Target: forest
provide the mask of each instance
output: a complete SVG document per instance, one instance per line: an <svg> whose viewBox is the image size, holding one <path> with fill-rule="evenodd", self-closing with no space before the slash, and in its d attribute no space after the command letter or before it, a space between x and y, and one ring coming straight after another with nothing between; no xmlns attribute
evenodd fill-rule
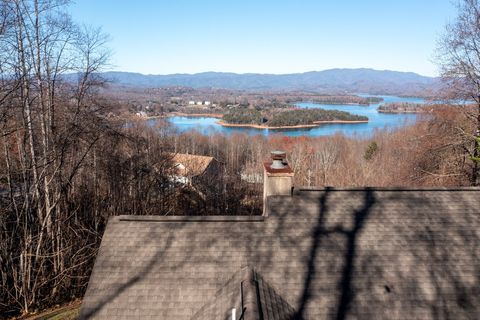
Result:
<svg viewBox="0 0 480 320"><path fill-rule="evenodd" d="M263 125L267 127L294 126L303 125L313 125L317 122L342 121L368 121L368 117L356 115L347 112L335 110L313 109L268 110L264 110L263 113L255 109L243 108L236 108L230 110L223 116L222 120L230 124L242 124Z"/></svg>
<svg viewBox="0 0 480 320"><path fill-rule="evenodd" d="M290 110L282 112L276 113L273 116L267 123L270 126L289 126L302 125L315 124L316 122L327 121L368 121L368 117L356 115L343 111L334 110L314 109L299 109L295 110Z"/></svg>
<svg viewBox="0 0 480 320"><path fill-rule="evenodd" d="M321 104L351 104L366 105L379 103L383 101L383 98L379 97L364 97L352 95L351 96L339 95L327 95L323 96L316 96L305 99L305 98L293 101L291 102L306 101Z"/></svg>
<svg viewBox="0 0 480 320"><path fill-rule="evenodd" d="M259 125L263 124L264 120L261 112L257 110L253 109L243 108L236 108L231 110L230 110L224 114L223 118L222 118L225 122L233 124L254 124Z"/></svg>
<svg viewBox="0 0 480 320"><path fill-rule="evenodd" d="M429 105L413 103L408 103L402 102L404 103L389 103L383 104L378 107L378 111L384 113L422 113L427 112L433 107L435 107L433 105Z"/></svg>
<svg viewBox="0 0 480 320"><path fill-rule="evenodd" d="M249 136L244 134L204 136L196 132L177 133L163 120L155 127L148 127L144 121L128 122L113 116L120 103L105 94L110 85L97 75L108 63L110 54L106 44L108 37L99 29L75 24L66 13L63 1L10 0L0 2L0 318L36 312L83 296L108 218L119 214L146 215L249 215L262 214L262 184L245 181L241 175L263 173L263 165L272 150L284 150L295 173L295 186L330 186L346 187L365 186L439 186L448 187L480 185L480 97L464 82L477 83L479 78L453 78L467 65L448 58L449 50L445 50L444 75L453 82L448 87L460 95L473 97L477 104L462 106L439 105L415 124L392 131L377 131L370 138L338 135L326 137ZM224 165L220 189L217 181L203 181L204 196L184 185L173 183L171 178L175 171L171 153L186 153L213 156ZM270 121L281 125L329 119L353 119L345 113L291 110L274 116ZM253 110L242 121L264 122L259 111ZM446 49L452 49L450 45L463 46L454 33L445 39ZM478 38L480 29L477 18L471 26ZM473 61L478 65L478 52L471 52ZM459 51L470 48L468 42Z"/></svg>

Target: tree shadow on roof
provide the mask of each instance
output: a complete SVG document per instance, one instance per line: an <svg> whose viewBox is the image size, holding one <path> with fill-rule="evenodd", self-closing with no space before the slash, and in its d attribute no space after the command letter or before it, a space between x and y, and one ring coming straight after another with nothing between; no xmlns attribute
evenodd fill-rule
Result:
<svg viewBox="0 0 480 320"><path fill-rule="evenodd" d="M310 251L306 274L302 292L294 319L304 319L307 305L312 299L314 293L312 287L313 282L317 271L316 262L319 251L322 245L322 240L327 236L331 234L338 233L342 235L346 238L346 247L344 251L343 264L343 268L340 281L338 285L340 292L336 307L336 313L335 318L339 320L345 319L348 313L353 296L351 287L352 283L352 277L355 266L357 239L359 233L363 227L376 200L372 189L365 188L362 207L354 212L354 226L350 229L346 229L342 226L338 226L331 228L326 228L326 220L329 214L329 206L328 199L332 189L327 187L319 199L319 210L318 219L312 233L312 245Z"/></svg>
<svg viewBox="0 0 480 320"><path fill-rule="evenodd" d="M409 295L419 301L425 301L425 307L429 309L431 317L435 319L477 319L480 309L480 240L479 234L476 230L475 226L480 216L479 208L465 206L464 212L458 212L454 215L443 212L433 212L425 211L421 218L424 224L420 227L412 228L411 225L403 226L396 226L396 232L406 234L405 238L408 243L407 251L417 262L417 269L411 273L407 273L403 270L397 270L397 277L401 279L401 283L410 283ZM410 227L410 232L406 231L406 227Z"/></svg>

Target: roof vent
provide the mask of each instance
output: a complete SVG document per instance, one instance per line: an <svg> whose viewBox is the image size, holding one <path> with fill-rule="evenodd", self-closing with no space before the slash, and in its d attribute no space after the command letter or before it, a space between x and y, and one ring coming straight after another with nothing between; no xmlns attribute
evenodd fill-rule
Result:
<svg viewBox="0 0 480 320"><path fill-rule="evenodd" d="M271 153L271 157L273 161L271 167L273 169L283 169L286 167L285 163L286 153L282 151L272 151Z"/></svg>

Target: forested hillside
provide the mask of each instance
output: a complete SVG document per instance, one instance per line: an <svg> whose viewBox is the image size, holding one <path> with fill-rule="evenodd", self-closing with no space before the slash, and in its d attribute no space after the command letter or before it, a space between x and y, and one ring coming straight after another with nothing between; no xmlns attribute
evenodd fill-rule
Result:
<svg viewBox="0 0 480 320"><path fill-rule="evenodd" d="M196 88L206 88L206 87L243 90L312 90L329 93L346 91L351 93L366 92L373 94L380 94L403 95L407 96L430 95L439 88L440 83L438 79L423 76L410 72L383 71L370 69L332 69L321 71L314 71L303 73L278 75L268 74L242 74L215 72L209 72L194 74L146 75L137 73L117 72L108 72L101 75L108 80L121 85L146 88L151 87L185 86Z"/></svg>

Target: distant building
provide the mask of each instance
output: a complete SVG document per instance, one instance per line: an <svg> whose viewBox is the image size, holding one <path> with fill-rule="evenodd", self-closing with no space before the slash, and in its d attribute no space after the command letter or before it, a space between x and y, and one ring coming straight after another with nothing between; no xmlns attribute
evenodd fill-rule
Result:
<svg viewBox="0 0 480 320"><path fill-rule="evenodd" d="M176 171L175 181L193 185L203 182L216 181L223 172L223 164L215 159L214 157L188 154L172 153L172 161Z"/></svg>
<svg viewBox="0 0 480 320"><path fill-rule="evenodd" d="M194 155L188 154L175 154L171 154L171 160L174 166L175 172L170 180L175 184L187 188L196 193L199 197L205 201L211 201L212 197L214 198L224 190L224 165L213 157L209 156Z"/></svg>
<svg viewBox="0 0 480 320"><path fill-rule="evenodd" d="M204 105L208 106L212 104L211 103L210 101L206 101L205 100Z"/></svg>
<svg viewBox="0 0 480 320"><path fill-rule="evenodd" d="M204 104L203 103L202 101L199 101L195 104L200 105Z"/></svg>
<svg viewBox="0 0 480 320"><path fill-rule="evenodd" d="M195 101L189 101L188 104L191 105L195 105Z"/></svg>
<svg viewBox="0 0 480 320"><path fill-rule="evenodd" d="M147 117L147 116L146 112L142 111L139 112L138 113L137 111L136 116L141 117Z"/></svg>

